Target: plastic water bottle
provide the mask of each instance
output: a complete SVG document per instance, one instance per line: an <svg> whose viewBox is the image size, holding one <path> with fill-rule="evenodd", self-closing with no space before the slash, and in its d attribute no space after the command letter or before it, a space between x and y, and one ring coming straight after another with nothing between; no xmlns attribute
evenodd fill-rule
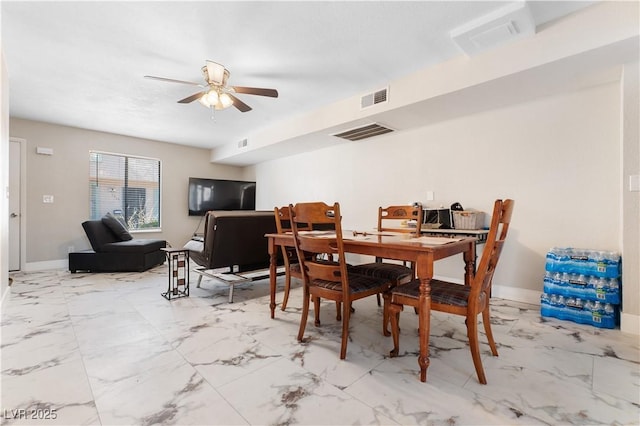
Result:
<svg viewBox="0 0 640 426"><path fill-rule="evenodd" d="M584 265L585 251L581 249L573 249L571 255L571 272L578 274L584 274Z"/></svg>
<svg viewBox="0 0 640 426"><path fill-rule="evenodd" d="M558 273L559 279L559 285L564 287L568 287L570 285L571 277L572 276L570 273L566 272L561 272L563 273Z"/></svg>
<svg viewBox="0 0 640 426"><path fill-rule="evenodd" d="M608 283L606 279L604 278L598 278L596 281L596 298L600 300L605 300L606 298L606 294L608 287Z"/></svg>
<svg viewBox="0 0 640 426"><path fill-rule="evenodd" d="M620 257L619 253L613 251L605 252L605 259L606 269L605 276L610 277L618 277L620 274Z"/></svg>
<svg viewBox="0 0 640 426"><path fill-rule="evenodd" d="M587 300L584 302L583 309L588 316L588 317L590 321L592 313L594 305L594 304L595 303L590 300Z"/></svg>
<svg viewBox="0 0 640 426"><path fill-rule="evenodd" d="M597 284L598 279L597 277L592 275L588 277L586 288L589 292L593 292L594 295Z"/></svg>
<svg viewBox="0 0 640 426"><path fill-rule="evenodd" d="M543 289L545 293L555 291L555 284L553 278L553 274L555 273L546 270L545 275L543 281Z"/></svg>
<svg viewBox="0 0 640 426"><path fill-rule="evenodd" d="M572 321L576 321L576 314L575 310L576 304L576 299L573 297L569 297L565 298L565 318Z"/></svg>
<svg viewBox="0 0 640 426"><path fill-rule="evenodd" d="M595 301L592 310L592 322L597 325L600 325L602 322L602 318L604 314L604 305L599 301Z"/></svg>
<svg viewBox="0 0 640 426"><path fill-rule="evenodd" d="M590 274L594 275L597 274L603 274L606 272L605 253L604 251L593 251L593 263L591 266L591 270Z"/></svg>
<svg viewBox="0 0 640 426"><path fill-rule="evenodd" d="M555 294L551 294L549 297L549 307L550 315L556 317L558 316L558 308L557 297L559 297Z"/></svg>
<svg viewBox="0 0 640 426"><path fill-rule="evenodd" d="M584 307L584 300L580 298L576 298L575 305L575 321L581 323L585 323L587 319L585 314Z"/></svg>
<svg viewBox="0 0 640 426"><path fill-rule="evenodd" d="M553 316L552 309L550 302L550 297L548 293L543 292L540 297L541 307L541 315L545 317Z"/></svg>
<svg viewBox="0 0 640 426"><path fill-rule="evenodd" d="M611 300L609 301L612 303L619 303L620 301L620 283L618 278L611 278L608 282L608 293Z"/></svg>
<svg viewBox="0 0 640 426"><path fill-rule="evenodd" d="M556 270L557 258L556 248L554 247L547 252L546 257L545 270L551 272Z"/></svg>
<svg viewBox="0 0 640 426"><path fill-rule="evenodd" d="M608 303L607 302L604 306L604 311L605 315L609 316L613 316L615 310L612 304Z"/></svg>

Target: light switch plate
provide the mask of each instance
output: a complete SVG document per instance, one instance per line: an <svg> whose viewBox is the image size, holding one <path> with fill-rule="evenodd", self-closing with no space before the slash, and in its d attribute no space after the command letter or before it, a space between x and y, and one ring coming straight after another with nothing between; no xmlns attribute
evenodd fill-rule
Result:
<svg viewBox="0 0 640 426"><path fill-rule="evenodd" d="M43 203L53 203L54 201L54 196L52 195L43 195Z"/></svg>
<svg viewBox="0 0 640 426"><path fill-rule="evenodd" d="M640 175L630 175L629 180L629 191L637 192L640 191Z"/></svg>
<svg viewBox="0 0 640 426"><path fill-rule="evenodd" d="M427 191L426 196L427 201L433 201L434 199L434 192L432 191Z"/></svg>

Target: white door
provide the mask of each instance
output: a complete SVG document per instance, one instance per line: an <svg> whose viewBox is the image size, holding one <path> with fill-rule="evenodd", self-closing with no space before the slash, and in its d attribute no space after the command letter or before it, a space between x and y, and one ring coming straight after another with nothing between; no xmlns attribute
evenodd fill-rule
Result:
<svg viewBox="0 0 640 426"><path fill-rule="evenodd" d="M20 236L21 222L21 201L20 197L21 193L21 143L16 141L10 141L9 164L9 259L9 271L15 271L20 270L21 258L20 260L21 246Z"/></svg>

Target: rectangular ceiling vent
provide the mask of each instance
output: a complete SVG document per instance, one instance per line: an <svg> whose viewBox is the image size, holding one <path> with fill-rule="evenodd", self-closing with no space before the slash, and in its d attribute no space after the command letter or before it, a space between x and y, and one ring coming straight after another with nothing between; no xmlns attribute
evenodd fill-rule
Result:
<svg viewBox="0 0 640 426"><path fill-rule="evenodd" d="M386 103L388 100L388 88L384 88L379 90L372 93L367 94L361 97L361 109L364 109L380 103Z"/></svg>
<svg viewBox="0 0 640 426"><path fill-rule="evenodd" d="M467 23L451 31L450 36L467 55L471 56L516 40L533 36L536 30L535 21L527 2L520 1L508 4L488 14Z"/></svg>
<svg viewBox="0 0 640 426"><path fill-rule="evenodd" d="M352 129L339 133L332 135L340 138L352 141L356 141L380 135L392 132L395 130L376 123L371 124Z"/></svg>

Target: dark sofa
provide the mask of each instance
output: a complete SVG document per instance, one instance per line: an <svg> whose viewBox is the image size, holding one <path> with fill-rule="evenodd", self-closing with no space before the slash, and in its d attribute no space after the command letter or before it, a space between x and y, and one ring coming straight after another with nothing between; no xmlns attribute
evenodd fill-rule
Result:
<svg viewBox="0 0 640 426"><path fill-rule="evenodd" d="M93 249L79 252L69 253L69 270L73 273L79 270L94 272L141 272L164 263L166 258L165 253L160 249L166 247L166 241L157 239L135 239L130 236L125 228L119 229L113 226L114 221L103 218L103 220L91 220L83 222L82 225Z"/></svg>
<svg viewBox="0 0 640 426"><path fill-rule="evenodd" d="M268 241L264 234L276 232L275 218L273 211L210 211L206 213L205 222L204 243L199 250L190 250L190 258L199 265L208 269L227 268L236 272L252 271L269 267L270 259L268 252Z"/></svg>

